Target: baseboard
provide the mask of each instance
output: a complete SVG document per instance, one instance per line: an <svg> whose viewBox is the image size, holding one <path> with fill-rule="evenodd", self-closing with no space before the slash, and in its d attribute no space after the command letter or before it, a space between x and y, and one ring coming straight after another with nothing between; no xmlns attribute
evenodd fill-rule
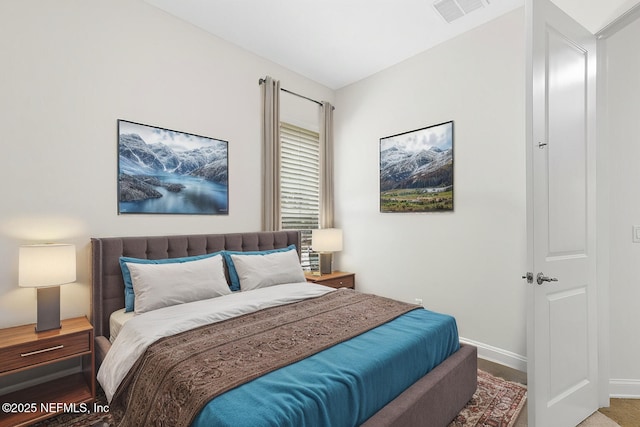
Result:
<svg viewBox="0 0 640 427"><path fill-rule="evenodd" d="M478 350L478 357L524 372L527 372L527 361L526 357L512 352L479 342L461 337L460 338L460 342L475 346Z"/></svg>
<svg viewBox="0 0 640 427"><path fill-rule="evenodd" d="M640 399L640 380L636 379L610 379L609 386L609 391L612 398Z"/></svg>

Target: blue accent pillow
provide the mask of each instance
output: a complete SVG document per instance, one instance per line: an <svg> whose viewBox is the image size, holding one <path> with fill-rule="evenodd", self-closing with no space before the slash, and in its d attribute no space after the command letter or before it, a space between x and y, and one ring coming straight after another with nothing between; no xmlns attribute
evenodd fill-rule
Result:
<svg viewBox="0 0 640 427"><path fill-rule="evenodd" d="M130 272L126 263L151 264L183 263L208 258L222 253L221 251L213 253L195 256L177 258L159 259L154 260L125 257L120 257L119 261L122 272L125 287L124 291L125 297L125 312L134 311L135 305L135 296Z"/></svg>
<svg viewBox="0 0 640 427"><path fill-rule="evenodd" d="M240 291L240 281L234 264L231 255L264 255L272 253L280 252L284 252L292 250L296 251L296 246L292 244L285 248L261 251L249 251L245 252L241 251L222 251L222 254L225 260L227 267L229 278L230 283L230 287L232 291Z"/></svg>

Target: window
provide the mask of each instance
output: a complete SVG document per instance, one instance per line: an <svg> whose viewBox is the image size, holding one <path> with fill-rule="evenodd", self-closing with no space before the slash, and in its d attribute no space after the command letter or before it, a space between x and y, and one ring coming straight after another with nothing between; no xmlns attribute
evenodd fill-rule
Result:
<svg viewBox="0 0 640 427"><path fill-rule="evenodd" d="M301 230L301 248L303 269L317 269L317 255L311 252L311 230L319 228L320 202L320 148L318 132L307 130L281 121L280 127L281 149L281 226L283 230Z"/></svg>

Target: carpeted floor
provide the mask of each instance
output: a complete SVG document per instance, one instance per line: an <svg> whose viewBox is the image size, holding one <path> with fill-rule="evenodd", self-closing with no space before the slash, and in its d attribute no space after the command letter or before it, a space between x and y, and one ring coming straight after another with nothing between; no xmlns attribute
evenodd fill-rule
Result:
<svg viewBox="0 0 640 427"><path fill-rule="evenodd" d="M614 398L610 400L610 406L607 408L600 408L599 412L600 412L616 422L622 427L636 427L640 426L640 399L618 399Z"/></svg>
<svg viewBox="0 0 640 427"><path fill-rule="evenodd" d="M456 418L448 427L479 427L490 426L513 427L516 420L526 401L526 387L521 384L504 380L479 370L478 375L478 388L472 399ZM63 414L34 425L38 427L108 427L112 421L108 413L91 413L79 415ZM97 403L102 404L107 403L104 394L100 391L97 397Z"/></svg>
<svg viewBox="0 0 640 427"><path fill-rule="evenodd" d="M600 412L597 411L577 426L578 427L621 427L617 423Z"/></svg>

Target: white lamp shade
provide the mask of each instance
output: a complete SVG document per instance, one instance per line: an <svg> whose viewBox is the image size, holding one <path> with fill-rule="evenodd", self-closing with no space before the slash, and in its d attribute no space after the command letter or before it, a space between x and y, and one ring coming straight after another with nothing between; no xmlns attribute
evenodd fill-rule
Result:
<svg viewBox="0 0 640 427"><path fill-rule="evenodd" d="M40 244L38 245L28 245L20 246L19 251L19 286L24 287L40 287L55 286L76 281L76 253L75 246L70 244Z"/></svg>
<svg viewBox="0 0 640 427"><path fill-rule="evenodd" d="M317 252L332 252L341 251L343 248L343 238L341 229L329 228L325 229L316 229L312 230L312 249Z"/></svg>

